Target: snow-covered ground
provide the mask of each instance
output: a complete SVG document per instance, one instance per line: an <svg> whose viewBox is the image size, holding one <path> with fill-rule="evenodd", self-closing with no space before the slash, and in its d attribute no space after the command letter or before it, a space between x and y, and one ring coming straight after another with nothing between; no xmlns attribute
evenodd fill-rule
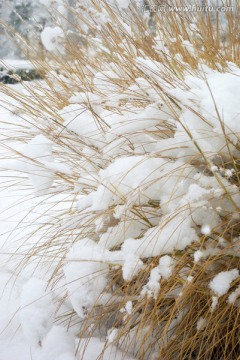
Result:
<svg viewBox="0 0 240 360"><path fill-rule="evenodd" d="M17 59L5 58L7 59L0 60L0 68L1 66L9 70L26 69L32 69L33 67L31 63L26 60L21 59Z"/></svg>

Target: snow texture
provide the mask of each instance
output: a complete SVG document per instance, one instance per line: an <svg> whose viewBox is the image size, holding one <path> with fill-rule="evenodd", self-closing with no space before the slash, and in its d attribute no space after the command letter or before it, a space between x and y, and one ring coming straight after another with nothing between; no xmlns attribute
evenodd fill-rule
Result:
<svg viewBox="0 0 240 360"><path fill-rule="evenodd" d="M63 39L64 35L63 30L59 27L58 26L52 27L46 26L42 32L41 33L41 40L46 50L54 52L58 51L63 52L63 48L61 44L61 40Z"/></svg>
<svg viewBox="0 0 240 360"><path fill-rule="evenodd" d="M39 279L31 278L23 287L21 295L21 302L20 300L21 307L20 312L21 320L21 324L24 334L28 340L32 345L37 345L41 346L43 339L48 332L52 326L54 317L54 307L52 302L51 293L49 294L47 291L47 283Z"/></svg>
<svg viewBox="0 0 240 360"><path fill-rule="evenodd" d="M225 271L218 273L212 280L209 284L210 289L219 297L225 295L229 290L233 281L239 277L239 271L236 269L232 269L234 270Z"/></svg>

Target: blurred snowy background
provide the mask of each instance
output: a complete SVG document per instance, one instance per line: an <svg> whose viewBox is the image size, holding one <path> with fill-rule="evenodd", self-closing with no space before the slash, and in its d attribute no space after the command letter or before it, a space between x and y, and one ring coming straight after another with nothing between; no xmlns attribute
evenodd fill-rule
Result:
<svg viewBox="0 0 240 360"><path fill-rule="evenodd" d="M43 50L43 47L41 39L41 34L45 27L58 23L62 27L67 26L69 29L69 20L71 17L71 13L70 9L76 4L76 0L69 0L65 1L59 0L6 0L0 2L0 58L23 58L24 56L18 46L19 39L16 36L13 41L13 31L24 37L28 43L37 47ZM81 1L82 5L85 1Z"/></svg>
<svg viewBox="0 0 240 360"><path fill-rule="evenodd" d="M89 0L5 0L1 0L0 7L0 59L7 58L16 59L27 57L27 54L24 56L18 45L21 39L13 36L14 32L24 37L28 43L38 48L44 54L46 46L41 38L41 34L46 27L59 26L63 29L65 33L70 32L74 32L74 26L71 26L72 9L80 6L81 8L90 6ZM151 5L162 3L168 6L168 2L164 1L140 0L109 0L112 6L117 5L126 10L131 3L136 3L142 9L155 8ZM228 2L224 0L188 0L185 5L190 6L194 4L200 6L211 6L215 7L228 5ZM179 5L178 1L171 1L171 4ZM236 1L232 1L231 5L236 6ZM213 11L212 16L215 16ZM224 17L219 16L220 19Z"/></svg>

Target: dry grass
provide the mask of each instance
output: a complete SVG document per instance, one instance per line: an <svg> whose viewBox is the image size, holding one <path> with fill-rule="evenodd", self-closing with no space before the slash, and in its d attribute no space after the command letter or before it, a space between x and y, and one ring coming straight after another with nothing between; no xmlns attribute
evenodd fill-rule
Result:
<svg viewBox="0 0 240 360"><path fill-rule="evenodd" d="M92 1L92 8L79 6L78 11L72 10L75 21L73 25L85 45L73 43L67 38L66 45L66 55L61 57L48 54L48 58L31 61L33 65L47 74L43 82L22 84L31 96L22 95L12 87L1 85L0 90L18 102L17 113L57 143L54 150L57 157L68 164L73 170L73 174L68 176L57 174L57 184L66 186L68 192L74 194L82 173L87 171L89 164L97 169L99 160L102 156L101 150L90 144L87 139L65 129L60 111L67 105L70 97L77 92L92 92L101 96L104 108L115 114L121 114L134 106L143 109L152 102L151 96L129 91L129 86L133 85L138 77L144 78L166 106L168 116L178 121L182 105L178 100L166 94L161 85L162 78L167 83L186 89L185 74L202 75L201 67L206 66L222 72L228 69L228 61L240 65L240 43L239 39L240 21L239 3L235 13L222 13L226 26L222 29L222 19L211 19L211 13L182 13L154 14L154 33L148 29L148 15L143 16L132 4L129 22L132 31L123 26L122 18L130 15L112 9L105 1ZM240 322L239 303L227 304L228 293L220 298L217 311L211 311L212 295L208 285L216 273L234 268L240 268L239 253L239 242L232 242L239 234L239 220L232 220L232 213L226 213L210 236L200 235L199 240L182 251L175 251L172 256L176 264L170 280L161 282L161 290L156 298L139 298L142 287L147 283L151 269L158 264L159 257L144 259L145 268L130 282L123 281L121 268L110 266L108 287L105 291L112 295L102 306L103 298L99 301L83 323L73 314L66 314L66 318L57 321L71 324L79 321L79 337L85 337L90 324L95 323L90 333L105 334L107 328L115 327L119 330L116 342L123 350L135 353L137 359L162 359L237 360L240 355ZM114 206L106 210L87 214L76 209L71 198L69 202L69 211L58 214L50 224L44 224L41 230L44 243L35 244L19 265L18 272L33 258L48 259L58 263L49 281L51 287L57 287L62 274L65 256L72 244L87 236L98 241L100 234L95 232L96 219L104 219L105 229L118 223L113 217ZM153 226L150 219L161 218L161 204L149 201L146 205L135 205L125 216L126 227L138 219L149 228ZM109 102L108 96L95 87L93 80L95 73L112 68L118 74L118 79L109 77L105 85L114 84L121 98L117 105ZM234 167L236 171L231 180L239 189L239 168L229 146L229 154L219 155L222 168ZM211 167L209 157L198 147L198 154L187 162L207 173ZM159 119L160 127L151 132L157 139L173 137L175 129L164 119ZM211 247L219 251L196 263L192 260L195 251ZM94 103L86 101L84 106L93 113L100 131L104 133L107 128L105 121L93 110ZM109 21L97 29L97 12L103 9ZM137 57L158 61L155 70L146 63L145 68L136 61ZM131 299L133 303L133 313L126 318L120 310ZM233 204L235 214L240 215L231 193L225 188L225 193ZM189 52L183 44L183 38L193 45L194 52ZM86 194L97 188L97 182L82 190ZM164 50L157 47L156 35L164 41ZM206 319L205 327L197 329L199 318ZM106 167L113 159L105 157L101 166ZM227 246L219 246L218 238L225 238ZM230 138L225 134L226 144L230 145ZM96 48L96 36L102 44ZM85 152L86 147L91 150L90 156ZM238 283L234 282L231 289L235 289ZM30 47L33 59L35 49ZM91 30L87 34L84 24ZM199 113L199 121L208 121L202 118ZM187 4L180 0L178 6ZM192 281L187 280L189 276L193 276ZM221 179L214 173L220 184ZM63 224L73 223L72 227ZM194 20L195 27L190 27ZM191 132L186 129L191 139ZM74 224L81 224L80 229Z"/></svg>

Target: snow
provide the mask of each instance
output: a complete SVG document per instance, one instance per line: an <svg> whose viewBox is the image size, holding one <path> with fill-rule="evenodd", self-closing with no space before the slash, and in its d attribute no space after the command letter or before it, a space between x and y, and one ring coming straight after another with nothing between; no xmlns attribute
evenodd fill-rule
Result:
<svg viewBox="0 0 240 360"><path fill-rule="evenodd" d="M114 81L114 80L119 79L119 77L115 72L108 70L109 71L104 71L96 73L94 77L94 84L97 90L102 91L106 94L109 94L117 90L118 88Z"/></svg>
<svg viewBox="0 0 240 360"><path fill-rule="evenodd" d="M98 123L96 118L90 110L88 110L83 106L79 106L79 104L73 104L64 108L61 112L63 119L67 118L64 124L68 129L73 131L77 134L84 137L85 142L87 138L87 141L91 144L97 145L99 141L99 144L100 147L104 140L104 136L99 129Z"/></svg>
<svg viewBox="0 0 240 360"><path fill-rule="evenodd" d="M229 295L228 299L228 303L230 304L234 304L236 301L239 296L240 298L240 286L239 286Z"/></svg>
<svg viewBox="0 0 240 360"><path fill-rule="evenodd" d="M108 329L107 339L109 343L113 343L116 338L118 333L118 329L117 328L113 328L109 330Z"/></svg>
<svg viewBox="0 0 240 360"><path fill-rule="evenodd" d="M131 315L133 308L133 306L132 301L128 301L125 306L126 312L130 315Z"/></svg>
<svg viewBox="0 0 240 360"><path fill-rule="evenodd" d="M229 290L233 281L239 277L239 271L236 269L231 269L233 270L225 271L221 272L216 275L209 284L210 289L219 297L225 295Z"/></svg>
<svg viewBox="0 0 240 360"><path fill-rule="evenodd" d="M38 165L38 161L39 163L44 165L44 163L52 161L52 142L50 141L42 135L38 135L33 139L29 142L23 150L23 154L25 157L34 159L36 161L30 162L26 161L26 171L32 184L36 191L36 195L44 195L47 193L53 182L53 175L52 171L47 171L47 169L41 165Z"/></svg>
<svg viewBox="0 0 240 360"><path fill-rule="evenodd" d="M139 198L140 193L136 192L136 202L143 202L146 197L154 197L156 187L159 188L161 184L156 184L155 179L161 175L160 170L163 163L162 159L143 157L145 156L132 156L130 157L125 157L119 158L105 169L100 171L99 173L101 184L98 188L95 194L92 210L106 209L109 205L118 203L121 198L126 198L131 194L132 190L137 190L141 183L141 187L147 186L143 199ZM114 191L117 187L118 191Z"/></svg>
<svg viewBox="0 0 240 360"><path fill-rule="evenodd" d="M218 171L218 167L216 165L212 165L210 169L213 173Z"/></svg>
<svg viewBox="0 0 240 360"><path fill-rule="evenodd" d="M181 122L178 127L175 137L181 135L181 142L185 141L189 149L184 151L185 155L198 152L198 148L210 157L214 157L216 153L220 152L228 153L225 137L223 130L232 142L236 145L237 139L237 135L240 131L238 118L239 118L240 109L238 100L236 96L231 96L238 90L240 83L240 70L235 68L233 72L220 73L212 70L206 69L205 78L201 79L193 76L186 76L186 82L190 88L189 93L184 93L184 90L177 89L168 91L177 98L183 100L188 107L181 116ZM195 108L207 121L201 121L199 117L194 112ZM191 141L184 129L186 127L191 133L192 137ZM235 152L234 146L230 146L232 151Z"/></svg>
<svg viewBox="0 0 240 360"><path fill-rule="evenodd" d="M89 342L87 348L84 340L82 340L78 342L79 352L79 358L85 360L92 360L96 358L101 357L105 360L113 360L111 359L120 360L134 360L135 358L126 353L120 351L110 344L106 349L105 349L103 357L101 354L106 344L105 342L101 342L98 338L93 337L88 340ZM114 331L115 330L115 336L116 334L116 329L112 330Z"/></svg>
<svg viewBox="0 0 240 360"><path fill-rule="evenodd" d="M9 70L13 70L24 69L29 70L33 68L33 66L30 62L26 60L16 59L9 59L7 58L3 60L0 60L0 65Z"/></svg>
<svg viewBox="0 0 240 360"><path fill-rule="evenodd" d="M124 280L129 281L133 279L143 267L143 263L139 258L139 257L132 253L126 253L124 256L124 264L122 268L122 272Z"/></svg>
<svg viewBox="0 0 240 360"><path fill-rule="evenodd" d="M194 255L194 262L197 263L200 261L203 256L203 252L200 250L196 250L198 251L194 252L193 257Z"/></svg>
<svg viewBox="0 0 240 360"><path fill-rule="evenodd" d="M58 26L52 27L46 26L42 32L41 33L41 40L44 47L49 51L56 52L56 51L63 52L63 48L61 45L61 41L64 36L63 30Z"/></svg>
<svg viewBox="0 0 240 360"><path fill-rule="evenodd" d="M213 313L215 310L218 304L218 297L216 296L212 296L212 302L210 311Z"/></svg>
<svg viewBox="0 0 240 360"><path fill-rule="evenodd" d="M205 224L207 225L203 225L201 228L201 233L204 235L209 235L211 233L211 229L209 225Z"/></svg>
<svg viewBox="0 0 240 360"><path fill-rule="evenodd" d="M182 43L182 44L190 54L190 55L194 56L195 54L194 48L192 44L187 40L183 40Z"/></svg>
<svg viewBox="0 0 240 360"><path fill-rule="evenodd" d="M98 260L93 256L96 254L97 258L101 259L101 254L104 250L99 247L96 243L89 239L85 239L73 245L67 256L68 261L64 268L64 271L66 279L66 286L68 290L68 294L74 309L79 315L81 318L85 318L91 310L93 306L99 299L103 290L107 283L108 265Z"/></svg>
<svg viewBox="0 0 240 360"><path fill-rule="evenodd" d="M41 353L41 358L44 360L74 360L75 350L75 341L74 337L69 333L65 327L59 326L53 326L47 335L43 342L43 345Z"/></svg>
<svg viewBox="0 0 240 360"><path fill-rule="evenodd" d="M151 270L148 282L147 283L143 288L141 292L141 296L143 296L148 295L146 296L151 297L153 296L155 300L160 290L160 281L162 278L166 280L172 275L173 265L173 261L171 257L167 255L164 256L159 259L159 265Z"/></svg>
<svg viewBox="0 0 240 360"><path fill-rule="evenodd" d="M159 273L163 279L168 280L172 274L173 270L174 262L172 258L170 256L166 255L160 258L158 267L159 269Z"/></svg>
<svg viewBox="0 0 240 360"><path fill-rule="evenodd" d="M123 9L128 8L129 4L130 4L130 0L117 0L117 3L119 7Z"/></svg>
<svg viewBox="0 0 240 360"><path fill-rule="evenodd" d="M71 174L71 171L67 165L63 164L56 163L54 159L52 154L52 150L53 142L48 139L42 135L37 135L26 145L22 148L21 153L22 157L18 160L9 160L0 164L1 168L8 169L23 172L28 174L29 179L34 187L36 196L47 195L53 183L53 176L55 172L58 172L67 174Z"/></svg>
<svg viewBox="0 0 240 360"><path fill-rule="evenodd" d="M127 315L131 315L133 310L133 305L132 301L128 301L123 308L120 309L121 314L122 313L126 313L125 314L124 318L127 318Z"/></svg>
<svg viewBox="0 0 240 360"><path fill-rule="evenodd" d="M52 148L54 144L41 134L33 133L30 125L0 106L1 119L1 137L0 160L1 174L0 231L1 239L0 259L1 257L0 276L0 360L73 360L80 341L75 338L74 330L68 332L66 327L55 325L56 314L61 315L72 309L71 303L59 305L62 301L62 296L65 290L64 284L59 283L59 288L52 289L49 285L49 279L52 275L58 263L57 259L50 262L43 256L44 250L40 256L34 255L36 250L36 244L44 249L47 240L46 235L36 230L43 225L51 226L58 213L65 212L68 208L68 202L72 203L73 196L66 192L47 195L42 194L36 197L32 195L32 186L36 186L35 190L39 189L43 173L60 171L68 174L72 173L65 164L56 162L52 155ZM105 345L99 338L91 338L90 342L91 346L84 352L85 339L81 340L79 356L85 360L92 360L96 355L96 351L100 355ZM105 360L113 358L122 359L124 355L113 346L106 351ZM16 140L23 130L29 133L30 142L24 144ZM31 186L25 184L26 179L25 174L27 164L31 169ZM98 293L101 285L97 280L91 279ZM80 255L80 261L76 262L76 274L70 274L77 277L81 261ZM25 92L21 85L14 85L15 89L21 93ZM24 258L31 251L31 257L26 265ZM9 135L12 141L5 147L5 141ZM92 246L90 246L87 256L92 257ZM90 272L95 269L93 262L89 269ZM7 98L1 94L1 99L4 103ZM126 354L123 358L133 359ZM109 258L109 254L104 254L105 258ZM87 268L84 274L89 275ZM73 251L74 257L79 255ZM96 254L100 253L97 248ZM88 288L92 288L90 283ZM41 167L44 171L40 172Z"/></svg>
<svg viewBox="0 0 240 360"><path fill-rule="evenodd" d="M53 323L54 315L54 307L52 301L51 294L47 294L47 283L42 281L42 280L31 278L23 287L21 294L21 298L20 303L21 307L20 312L21 320L21 324L24 334L28 340L32 345L37 345L41 346L43 339L48 332L51 328Z"/></svg>
<svg viewBox="0 0 240 360"><path fill-rule="evenodd" d="M53 0L39 0L41 4L42 4L47 7L49 7L52 3Z"/></svg>
<svg viewBox="0 0 240 360"><path fill-rule="evenodd" d="M1 94L2 114L0 161L2 193L0 228L1 243L0 266L0 359L69 360L76 358L91 360L101 357L101 352L105 349L103 359L131 359L112 344L127 345L133 355L142 346L141 337L149 336L151 330L144 326L138 339L139 328L133 326L142 319L138 306L145 299L151 304L160 297L167 283L183 281L179 288L172 288L166 296L176 301L185 295L183 289L193 288L198 281L197 273L207 257L212 257L207 276L211 279L206 289L211 297L210 312L217 310L219 297L226 295L226 304L238 305L239 287L236 283L240 271L236 269L220 272L214 262L219 260L229 244L223 221L239 222L240 193L235 181L236 173L231 161L239 158L238 144L240 107L239 102L240 69L229 62L223 73L212 69L203 64L174 80L173 72L160 61L153 60L133 47L128 38L135 39L135 29L119 18L119 24L128 37L118 44L126 60L130 47L133 59L134 70L131 76L114 62L119 54L112 53L99 38L89 39L89 56L96 55L96 67L86 64L86 81L89 85L86 93L74 71L79 64L67 63L63 73L52 71L44 85L51 96L60 98L54 109L46 102L40 117L34 120L34 114L25 118L20 108L13 114L2 109L9 97ZM41 41L46 50L55 54L63 53L63 29L46 26L41 34ZM153 50L160 56L170 57L170 53L160 32L155 38ZM123 321L116 324L114 316L110 315L108 323L95 324L95 320L106 314L108 307L113 308L117 301L116 311ZM169 334L159 341L165 345L174 333L175 324L180 324L183 314L181 313L169 323ZM29 91L20 84L13 88L28 97L38 84L31 84ZM208 326L207 319L201 317L194 322L197 332ZM196 54L193 45L183 38L182 45L193 58ZM117 1L118 9L127 14L130 0ZM98 56L102 50L112 60L106 64L99 64ZM98 15L102 29L108 22L107 13ZM234 237L229 255L237 248L239 239ZM113 281L114 271L118 272L121 289ZM187 265L180 270L181 259L185 258L189 258ZM124 325L132 327L127 336L123 335ZM65 10L60 0L58 10L63 14ZM41 101L43 94L37 92L36 101ZM69 93L61 84L61 80L70 88ZM48 7L52 0L40 0ZM49 113L56 115L57 121L52 121ZM133 297L127 293L135 285ZM94 10L89 8L89 13L93 17Z"/></svg>
<svg viewBox="0 0 240 360"><path fill-rule="evenodd" d="M160 276L159 271L158 267L156 267L152 269L150 273L149 279L146 285L145 284L141 292L141 296L145 296L146 295L149 297L154 297L155 300L160 290L160 284L161 274Z"/></svg>
<svg viewBox="0 0 240 360"><path fill-rule="evenodd" d="M205 319L202 317L200 317L197 323L197 328L198 332L200 329L201 331L205 329L204 328L206 327L206 319Z"/></svg>
<svg viewBox="0 0 240 360"><path fill-rule="evenodd" d="M181 250L185 249L186 246L191 244L197 237L196 231L192 227L192 222L189 215L185 213L181 213L174 215L174 217L167 215L162 217L159 225L148 230L146 232L143 238L138 240L134 239L126 239L122 247L123 251L127 252L128 251L136 254L141 257L148 257L157 256L166 253L171 253L174 249Z"/></svg>

